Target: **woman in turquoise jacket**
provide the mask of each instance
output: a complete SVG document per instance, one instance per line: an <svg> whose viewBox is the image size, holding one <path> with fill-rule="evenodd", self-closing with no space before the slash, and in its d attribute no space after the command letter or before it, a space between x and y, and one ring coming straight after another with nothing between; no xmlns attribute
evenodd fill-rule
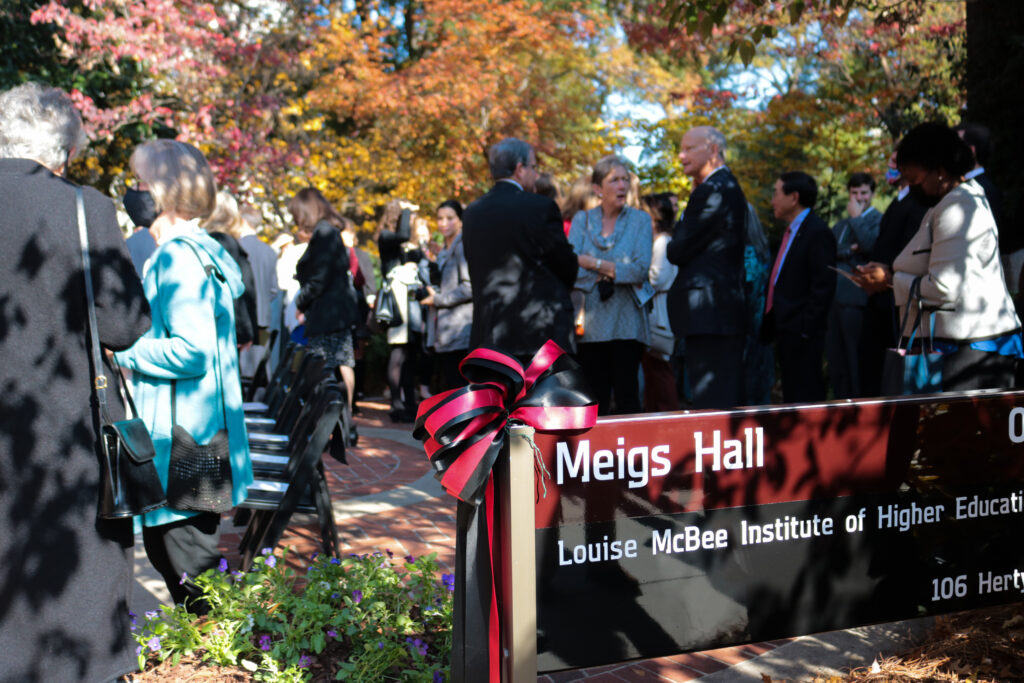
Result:
<svg viewBox="0 0 1024 683"><path fill-rule="evenodd" d="M245 291L238 267L224 249L198 226L199 220L209 215L214 206L216 188L212 173L202 153L192 145L170 140L157 140L138 147L129 161L133 172L150 190L160 211L150 230L159 246L147 262L142 283L152 310L152 328L130 348L115 355L121 365L132 370L133 395L141 416L152 434L156 452L154 462L166 489L171 446L172 414L172 380L176 383L175 421L199 443L205 443L226 426L231 457L233 504L241 503L253 478L243 414L236 345L233 300ZM203 602L189 604L200 593L182 574L192 577L220 564L219 539L220 514L209 512L200 513L165 507L142 516L143 540L151 563L163 576L175 602L187 604L194 612L205 612Z"/></svg>

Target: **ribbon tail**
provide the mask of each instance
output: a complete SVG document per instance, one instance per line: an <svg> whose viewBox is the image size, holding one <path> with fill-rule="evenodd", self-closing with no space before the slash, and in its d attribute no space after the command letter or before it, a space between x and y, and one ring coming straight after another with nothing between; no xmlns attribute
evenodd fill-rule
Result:
<svg viewBox="0 0 1024 683"><path fill-rule="evenodd" d="M490 680L492 667L491 662L490 631L492 604L495 599L490 550L492 533L489 527L487 501L482 505L472 505L461 500L457 501L456 525L456 544L453 629L451 660L451 682L456 683L477 683ZM482 647L481 637L488 635L488 647Z"/></svg>
<svg viewBox="0 0 1024 683"><path fill-rule="evenodd" d="M501 623L499 613L499 603L497 574L501 569L496 561L495 542L496 533L495 528L497 521L496 507L497 503L494 486L494 476L488 478L486 486L484 508L486 509L491 583L491 599L489 611L488 645L489 657L489 683L501 683L501 670L502 666L501 651Z"/></svg>

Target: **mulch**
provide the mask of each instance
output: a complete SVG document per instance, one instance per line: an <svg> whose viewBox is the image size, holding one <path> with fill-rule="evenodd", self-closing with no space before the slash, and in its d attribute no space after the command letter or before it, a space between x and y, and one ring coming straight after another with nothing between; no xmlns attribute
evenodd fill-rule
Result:
<svg viewBox="0 0 1024 683"><path fill-rule="evenodd" d="M935 627L923 643L905 654L876 662L876 666L853 671L842 683L1001 683L1011 681L1024 681L1024 603L1014 604L959 613L938 617Z"/></svg>

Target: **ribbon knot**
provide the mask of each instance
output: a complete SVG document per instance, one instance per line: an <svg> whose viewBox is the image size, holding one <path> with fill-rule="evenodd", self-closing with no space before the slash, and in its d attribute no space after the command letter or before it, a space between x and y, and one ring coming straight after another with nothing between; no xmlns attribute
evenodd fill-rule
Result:
<svg viewBox="0 0 1024 683"><path fill-rule="evenodd" d="M480 348L470 352L460 364L460 372L470 384L431 397L420 404L413 436L421 440L437 476L448 493L467 503L480 505L491 471L508 438L508 426L521 422L543 432L569 432L587 430L597 421L597 404L590 396L578 364L554 342L548 340L525 369L516 358L492 349Z"/></svg>

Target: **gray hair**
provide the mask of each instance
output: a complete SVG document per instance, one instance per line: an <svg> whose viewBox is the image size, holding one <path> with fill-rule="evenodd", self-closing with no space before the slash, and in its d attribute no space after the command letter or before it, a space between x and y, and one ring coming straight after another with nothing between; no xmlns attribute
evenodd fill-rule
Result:
<svg viewBox="0 0 1024 683"><path fill-rule="evenodd" d="M600 186L605 178L613 172L617 168L621 168L631 175L629 167L626 161L621 157L617 155L610 155L601 159L594 165L591 180L594 185Z"/></svg>
<svg viewBox="0 0 1024 683"><path fill-rule="evenodd" d="M23 158L35 160L54 172L68 161L74 153L85 146L86 139L82 129L82 121L69 96L61 90L34 83L26 83L0 94L0 158Z"/></svg>
<svg viewBox="0 0 1024 683"><path fill-rule="evenodd" d="M512 177L518 164L528 165L532 148L529 144L516 138L505 138L491 147L488 155L489 167L493 179L497 180Z"/></svg>
<svg viewBox="0 0 1024 683"><path fill-rule="evenodd" d="M726 138L719 130L713 127L708 126L701 129L707 142L717 147L719 160L725 163L726 147Z"/></svg>
<svg viewBox="0 0 1024 683"><path fill-rule="evenodd" d="M216 195L215 208L211 214L200 222L201 227L208 232L220 232L225 233L236 239L241 237L242 219L237 201L230 193L224 190L219 190Z"/></svg>

